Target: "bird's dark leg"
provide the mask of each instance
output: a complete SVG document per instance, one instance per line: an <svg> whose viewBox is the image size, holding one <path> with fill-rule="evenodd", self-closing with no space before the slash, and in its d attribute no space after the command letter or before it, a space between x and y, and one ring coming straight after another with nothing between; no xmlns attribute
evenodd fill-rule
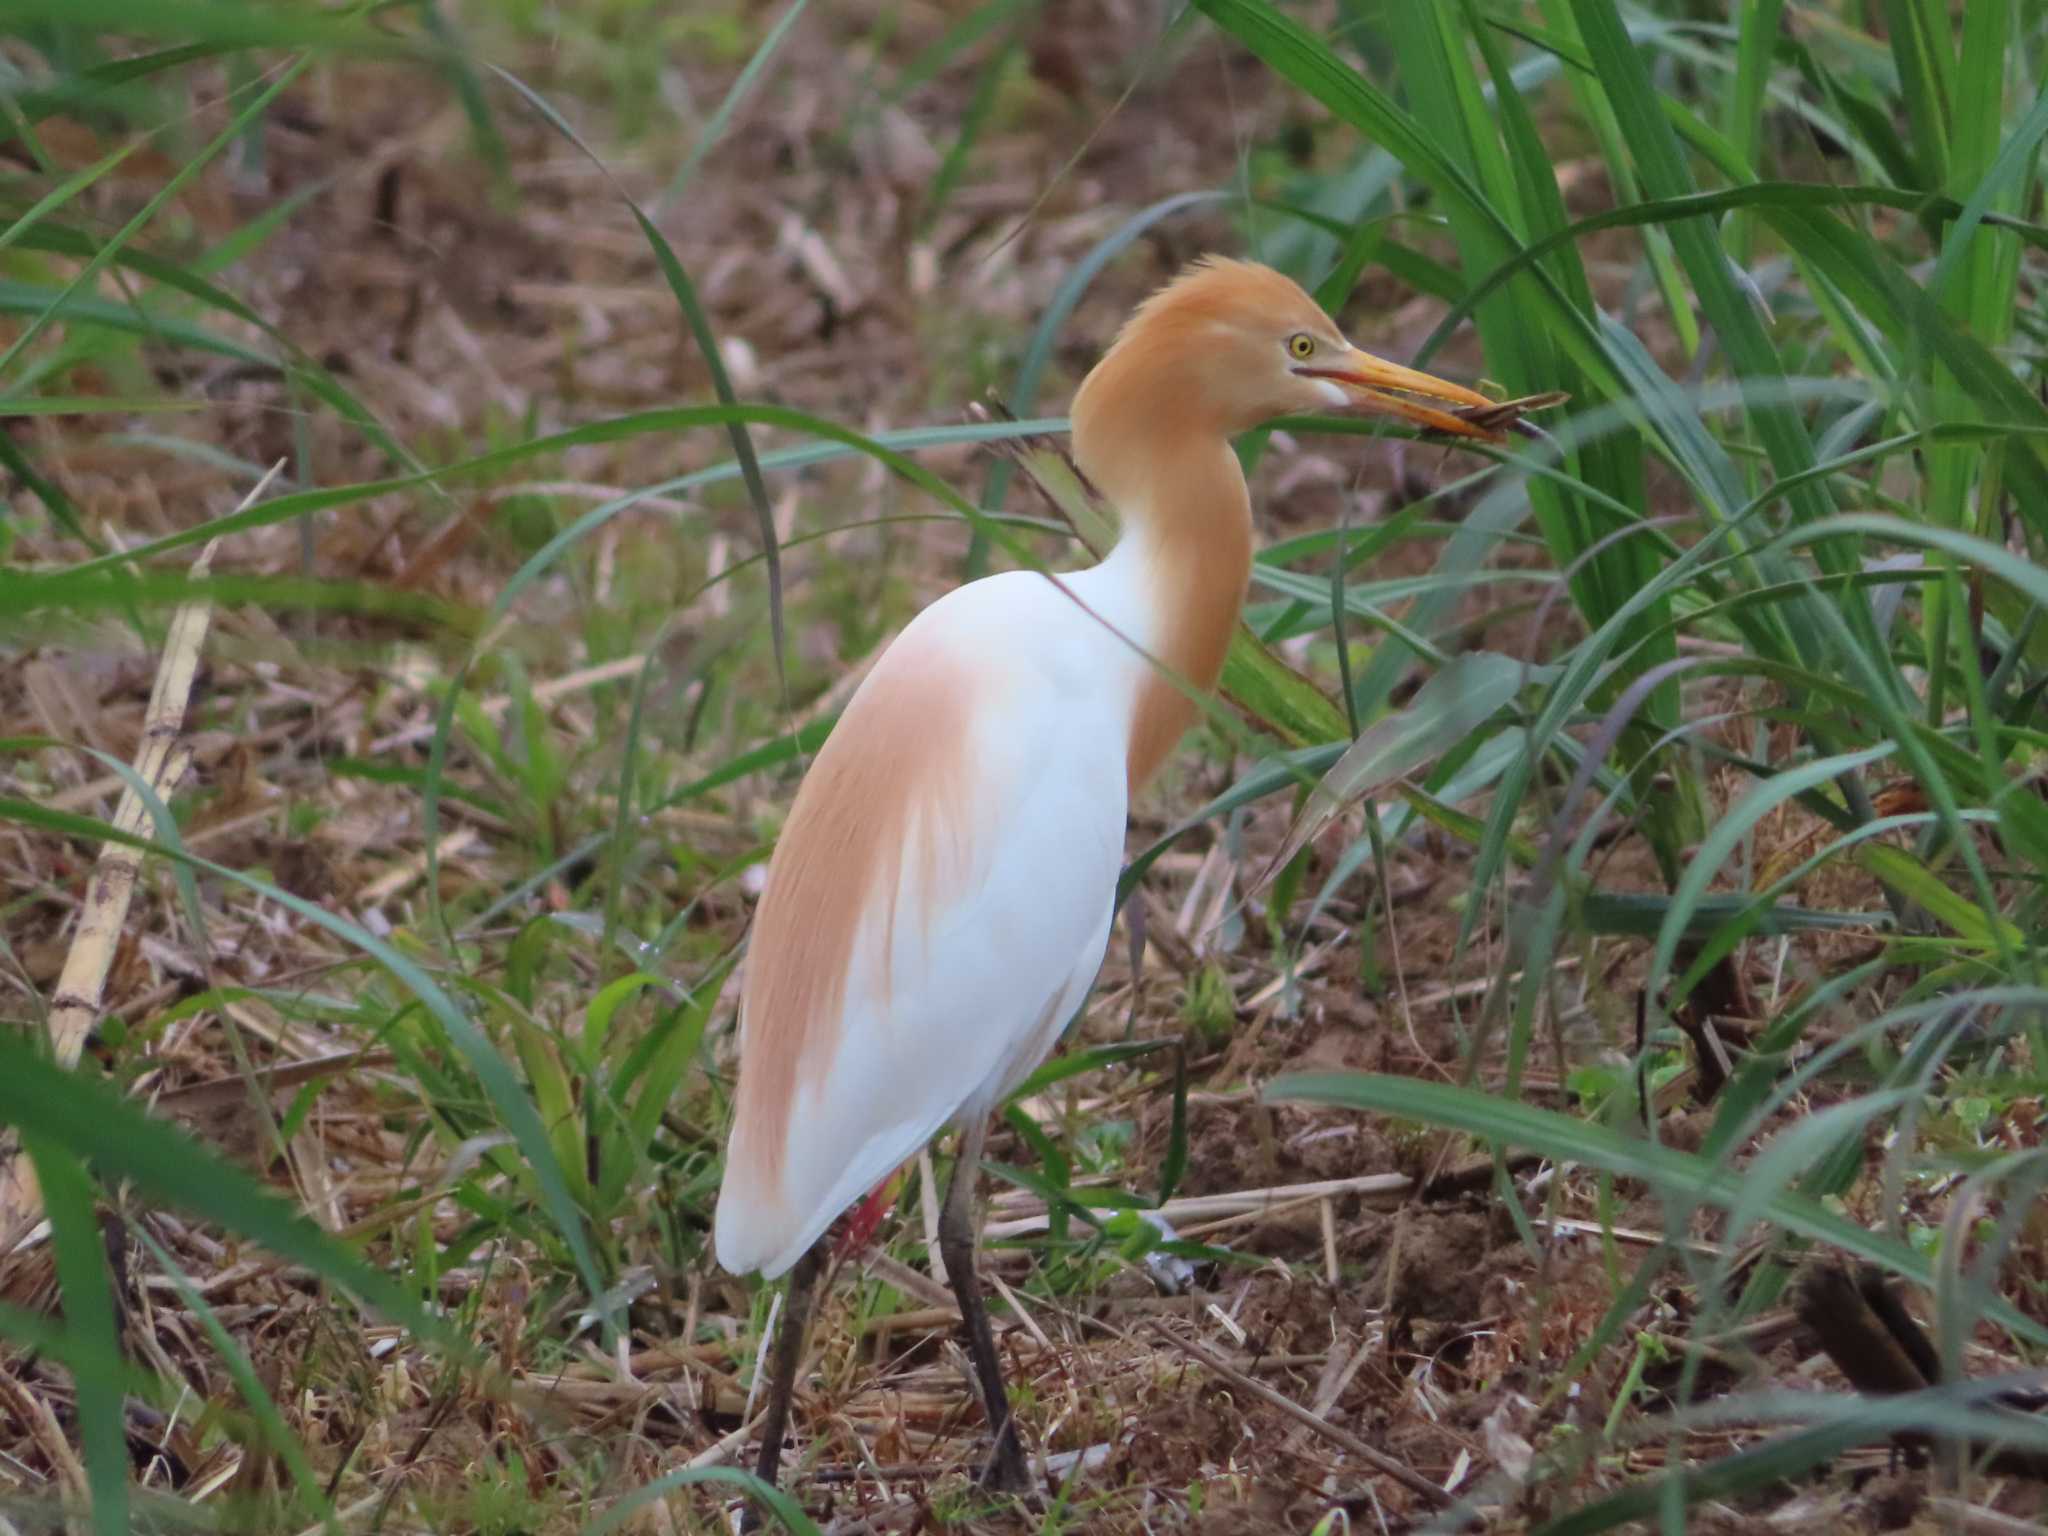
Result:
<svg viewBox="0 0 2048 1536"><path fill-rule="evenodd" d="M979 1478L984 1486L1010 1493L1027 1493L1033 1484L1010 1409L976 1268L976 1227L973 1217L974 1197L988 1121L978 1115L962 1133L958 1156L939 1222L939 1251L963 1317L971 1356L993 1437L993 1451Z"/></svg>
<svg viewBox="0 0 2048 1536"><path fill-rule="evenodd" d="M819 1272L823 1266L821 1241L810 1248L792 1267L770 1366L769 1393L756 1469L759 1479L771 1485L776 1483L782 1446ZM755 1513L750 1508L742 1529L753 1530L758 1522Z"/></svg>

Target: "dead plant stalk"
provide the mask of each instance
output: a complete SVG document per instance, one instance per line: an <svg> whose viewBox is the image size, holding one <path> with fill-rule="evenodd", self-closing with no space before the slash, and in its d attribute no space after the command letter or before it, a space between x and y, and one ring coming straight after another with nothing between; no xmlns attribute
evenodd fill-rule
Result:
<svg viewBox="0 0 2048 1536"><path fill-rule="evenodd" d="M77 928L53 996L46 1030L53 1059L66 1070L75 1065L100 1010L106 981L129 911L144 851L133 843L108 841L99 852ZM177 751L201 650L211 621L212 603L202 596L180 606L170 623L133 765L136 778L159 803L171 784L174 763L190 759ZM0 1136L0 1252L10 1251L41 1216L40 1190L12 1131ZM133 780L126 784L112 824L118 832L141 837L151 816L144 796ZM236 508L243 511L258 500L284 465L279 459ZM207 575L218 539L207 544L189 571L195 581Z"/></svg>

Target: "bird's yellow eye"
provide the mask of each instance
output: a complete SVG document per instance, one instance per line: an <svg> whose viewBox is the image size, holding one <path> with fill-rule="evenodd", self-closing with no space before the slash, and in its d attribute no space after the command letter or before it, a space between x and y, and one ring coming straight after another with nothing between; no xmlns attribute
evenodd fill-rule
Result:
<svg viewBox="0 0 2048 1536"><path fill-rule="evenodd" d="M1304 360L1312 356L1316 350L1315 339L1306 333L1296 333L1288 340L1288 349L1294 358Z"/></svg>

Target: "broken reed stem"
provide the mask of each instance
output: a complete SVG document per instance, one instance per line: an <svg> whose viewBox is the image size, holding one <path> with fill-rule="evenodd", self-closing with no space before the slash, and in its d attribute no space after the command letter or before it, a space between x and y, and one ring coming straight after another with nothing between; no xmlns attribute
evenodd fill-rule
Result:
<svg viewBox="0 0 2048 1536"><path fill-rule="evenodd" d="M108 970L127 916L143 851L131 844L109 841L99 851L79 923L52 1001L47 1030L54 1060L65 1069L73 1066L97 1017ZM199 600L180 606L171 623L145 719L134 766L136 776L160 799L169 786L172 763L211 612L211 603ZM133 783L126 783L113 820L116 831L142 836L151 824L145 800ZM218 541L207 545L190 569L193 579L205 577Z"/></svg>
<svg viewBox="0 0 2048 1536"><path fill-rule="evenodd" d="M46 1031L53 1061L67 1070L75 1065L100 1011L106 980L130 907L144 851L129 843L109 841L99 851L74 937L54 993ZM159 801L189 756L177 750L202 647L210 624L212 604L202 596L180 606L169 626L133 767L137 777ZM14 1132L0 1137L0 1252L8 1251L41 1215L40 1192ZM151 825L146 800L133 783L126 783L112 824L116 830L139 838ZM207 575L219 539L207 543L188 573L195 581ZM283 466L280 459L245 497L237 512L255 503Z"/></svg>
<svg viewBox="0 0 2048 1536"><path fill-rule="evenodd" d="M1375 1174L1173 1199L1160 1206L1158 1214L1174 1225L1270 1212L1286 1205L1353 1194L1371 1198L1392 1200L1409 1194L1415 1181L1402 1174ZM986 1222L982 1234L984 1241L1003 1240L1045 1229L1050 1219L1038 1201L1039 1208L1005 1219ZM1087 1207L1085 1188L1073 1192L1076 1204Z"/></svg>

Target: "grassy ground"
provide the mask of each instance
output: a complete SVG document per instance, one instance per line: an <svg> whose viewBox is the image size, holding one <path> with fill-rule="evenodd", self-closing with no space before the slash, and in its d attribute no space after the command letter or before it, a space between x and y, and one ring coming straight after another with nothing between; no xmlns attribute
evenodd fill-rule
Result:
<svg viewBox="0 0 2048 1536"><path fill-rule="evenodd" d="M800 769L881 642L923 603L986 567L1081 558L969 403L1051 418L1133 302L1203 250L1258 254L1314 286L1359 342L1512 393L1569 389L1549 439L1486 455L1300 421L1245 444L1266 551L1247 618L1296 674L1248 670L1133 814L1131 892L1091 1007L995 1132L987 1272L1044 1499L1015 1510L973 1490L983 1426L929 1259L945 1149L905 1171L879 1230L844 1245L807 1359L784 1523L850 1532L1652 1528L2031 1529L2043 1516L2048 1257L2040 762L2048 470L2038 299L2044 18L2037 4L1306 5L1210 0L1183 14L1084 0L762 9L613 0L342 7L56 0L8 10L0 251L0 731L0 1115L0 1529L520 1532L721 1530L742 1485L775 1291L725 1277L708 1255L748 913Z"/></svg>

